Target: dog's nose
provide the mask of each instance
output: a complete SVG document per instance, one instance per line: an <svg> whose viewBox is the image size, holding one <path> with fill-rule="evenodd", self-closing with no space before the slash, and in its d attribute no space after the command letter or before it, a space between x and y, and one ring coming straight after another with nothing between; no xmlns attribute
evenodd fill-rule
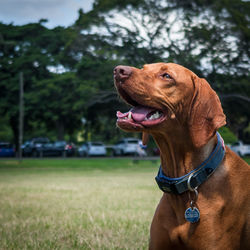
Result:
<svg viewBox="0 0 250 250"><path fill-rule="evenodd" d="M129 78L132 72L132 68L128 66L124 66L120 65L120 66L115 67L114 72L114 76L115 80L120 82L122 83L127 79Z"/></svg>

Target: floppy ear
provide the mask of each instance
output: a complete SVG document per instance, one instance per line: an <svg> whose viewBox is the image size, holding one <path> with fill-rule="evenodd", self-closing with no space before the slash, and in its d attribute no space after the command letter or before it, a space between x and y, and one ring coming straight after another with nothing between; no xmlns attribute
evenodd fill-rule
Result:
<svg viewBox="0 0 250 250"><path fill-rule="evenodd" d="M207 143L215 133L217 129L225 125L226 123L226 118L223 112L219 98L214 90L213 90L205 79L201 79L195 75L192 76L194 87L194 95L191 104L189 114L189 129L192 140L195 147L201 147Z"/></svg>

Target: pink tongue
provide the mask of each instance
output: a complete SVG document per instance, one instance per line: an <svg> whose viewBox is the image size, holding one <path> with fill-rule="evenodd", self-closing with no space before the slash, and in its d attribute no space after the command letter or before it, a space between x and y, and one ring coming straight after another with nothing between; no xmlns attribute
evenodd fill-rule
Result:
<svg viewBox="0 0 250 250"><path fill-rule="evenodd" d="M154 111L155 111L155 109L143 106L135 106L137 107L133 107L130 111L131 111L133 120L137 122L141 122L146 118L148 114Z"/></svg>

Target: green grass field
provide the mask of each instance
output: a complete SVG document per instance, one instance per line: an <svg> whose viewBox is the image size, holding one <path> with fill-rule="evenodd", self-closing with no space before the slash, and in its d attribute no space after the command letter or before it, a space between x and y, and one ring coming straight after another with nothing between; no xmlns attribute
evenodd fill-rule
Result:
<svg viewBox="0 0 250 250"><path fill-rule="evenodd" d="M15 160L2 160L0 162L0 249L112 249L147 249L150 225L154 211L162 194L157 187L154 178L158 170L159 162L143 161L135 164L129 159L26 159L20 164ZM249 157L246 162L250 162Z"/></svg>
<svg viewBox="0 0 250 250"><path fill-rule="evenodd" d="M28 159L22 161L21 166L16 160L0 160L0 249L147 249L150 225L155 208L161 196L161 192L157 188L154 177L157 173L159 162L141 161L137 164L128 159L53 159L45 160Z"/></svg>

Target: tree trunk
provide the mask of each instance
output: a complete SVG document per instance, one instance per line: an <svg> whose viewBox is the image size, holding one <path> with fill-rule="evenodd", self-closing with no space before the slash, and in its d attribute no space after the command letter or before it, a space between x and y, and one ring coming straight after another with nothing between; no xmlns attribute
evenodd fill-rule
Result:
<svg viewBox="0 0 250 250"><path fill-rule="evenodd" d="M56 122L57 135L57 139L60 141L64 140L64 126L63 122L59 121Z"/></svg>
<svg viewBox="0 0 250 250"><path fill-rule="evenodd" d="M12 117L11 116L9 123L10 121L11 130L12 128L14 138L14 142L16 150L19 148L19 139L18 141L19 136L18 125L18 121L15 116L14 118Z"/></svg>

